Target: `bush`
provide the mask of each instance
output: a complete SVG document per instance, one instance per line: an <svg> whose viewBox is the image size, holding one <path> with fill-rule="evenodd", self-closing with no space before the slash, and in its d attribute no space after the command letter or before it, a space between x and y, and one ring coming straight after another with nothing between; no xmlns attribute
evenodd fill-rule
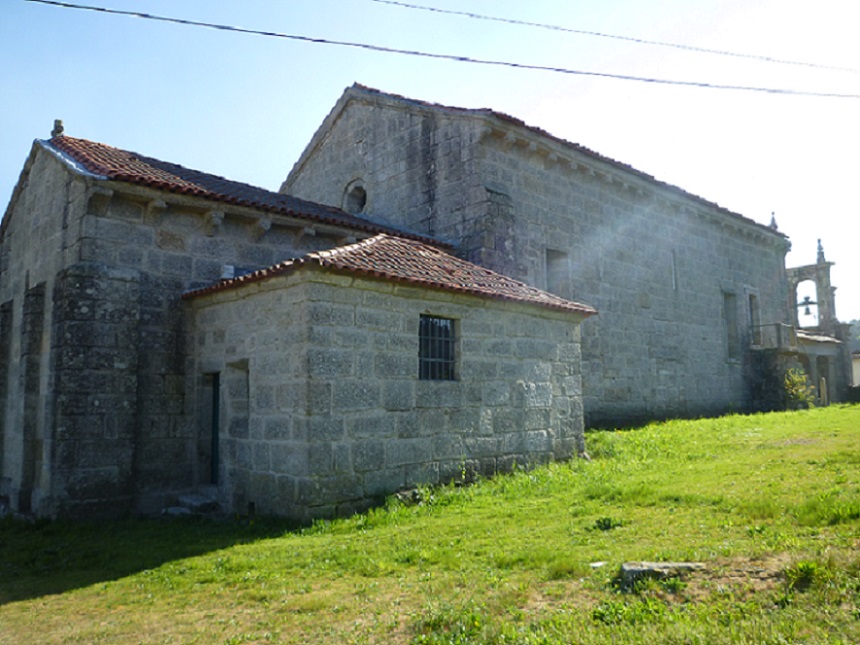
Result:
<svg viewBox="0 0 860 645"><path fill-rule="evenodd" d="M791 410L806 409L815 407L815 392L813 387L809 383L805 371L801 368L790 368L785 373L783 379L783 396L785 409Z"/></svg>

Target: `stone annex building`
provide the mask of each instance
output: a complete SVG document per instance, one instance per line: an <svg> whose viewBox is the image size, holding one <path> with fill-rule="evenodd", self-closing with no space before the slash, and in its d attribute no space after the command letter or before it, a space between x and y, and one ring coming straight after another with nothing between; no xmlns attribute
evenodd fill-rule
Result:
<svg viewBox="0 0 860 645"><path fill-rule="evenodd" d="M816 266L785 270L786 236L615 161L489 110L458 109L409 100L356 85L346 90L277 193L63 134L59 122L49 140L35 141L0 227L0 500L16 511L45 516L95 517L158 512L183 492L206 492L227 512L279 514L302 521L357 511L404 487L449 481L465 471L487 473L573 456L584 449L583 426L770 408L786 365L803 364L825 399L841 397L848 368L823 251ZM819 307L819 329L798 330L797 305ZM796 285L809 279L819 288L816 302L796 302Z"/></svg>

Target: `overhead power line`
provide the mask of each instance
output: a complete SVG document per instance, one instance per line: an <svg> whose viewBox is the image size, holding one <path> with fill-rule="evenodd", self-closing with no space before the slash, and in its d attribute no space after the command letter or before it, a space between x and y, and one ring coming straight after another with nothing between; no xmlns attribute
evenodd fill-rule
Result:
<svg viewBox="0 0 860 645"><path fill-rule="evenodd" d="M539 28L554 31L612 39L647 45L678 49L688 51L739 58L755 60L763 62L811 68L860 74L860 69L790 60L759 55L742 53L682 44L659 41L592 31L575 29L554 25L480 14L465 11L451 10L402 2L395 0L369 0L376 3L443 14L462 16L474 19L498 22L515 25Z"/></svg>
<svg viewBox="0 0 860 645"><path fill-rule="evenodd" d="M72 9L87 10L109 14L130 16L144 19L220 30L224 31L286 39L312 43L333 45L356 48L385 53L492 66L541 71L573 75L632 81L655 84L753 92L784 95L853 99L860 99L860 94L806 91L783 88L772 88L653 78L611 73L577 70L559 67L536 65L504 61L481 59L463 56L409 50L362 43L335 40L244 28L219 24L161 16L146 13L62 2L54 0L24 0L30 2Z"/></svg>

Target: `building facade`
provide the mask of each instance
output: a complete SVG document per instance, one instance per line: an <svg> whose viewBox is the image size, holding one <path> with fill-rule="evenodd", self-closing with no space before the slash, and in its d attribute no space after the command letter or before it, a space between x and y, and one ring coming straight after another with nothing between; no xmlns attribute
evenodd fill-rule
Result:
<svg viewBox="0 0 860 645"><path fill-rule="evenodd" d="M845 327L837 322L828 261L786 271L787 236L625 165L491 110L460 109L416 101L356 85L346 90L276 193L64 134L58 124L49 141L35 141L0 227L0 505L41 516L104 517L157 513L181 493L204 492L229 512L285 515L303 521L361 510L399 489L570 457L584 449L584 427L778 408L786 369L802 366L822 403L842 399L851 375ZM798 310L814 304L819 313L815 327L801 328ZM797 286L810 279L817 287L815 302L797 300Z"/></svg>
<svg viewBox="0 0 860 645"><path fill-rule="evenodd" d="M493 111L452 108L399 97L356 85L347 90L324 122L282 186L282 192L342 207L381 221L449 241L464 258L546 290L594 305L602 313L583 327L584 406L587 425L616 425L663 417L707 415L760 408L756 345L764 327L792 324L785 261L790 241L773 226L764 226L622 164Z"/></svg>
<svg viewBox="0 0 860 645"><path fill-rule="evenodd" d="M205 490L231 512L261 511L305 520L360 508L403 486L438 482L451 474L454 462L481 473L573 454L582 443L582 406L579 381L579 323L594 311L450 256L429 238L413 235L334 209L55 132L51 140L35 142L2 223L0 247L0 498L17 512L46 516L105 517L158 512L181 492ZM448 332L447 359L426 373L420 372L420 315L438 316ZM371 266L307 268L315 253L335 249L365 249L360 257ZM306 258L285 280L277 267L296 258ZM396 256L382 252L394 244L404 245ZM422 273L397 273L402 266Z"/></svg>

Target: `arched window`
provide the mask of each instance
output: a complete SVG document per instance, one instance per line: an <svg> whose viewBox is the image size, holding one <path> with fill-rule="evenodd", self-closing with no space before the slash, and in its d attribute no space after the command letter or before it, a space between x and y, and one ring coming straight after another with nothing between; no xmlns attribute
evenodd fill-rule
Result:
<svg viewBox="0 0 860 645"><path fill-rule="evenodd" d="M352 214L359 214L364 212L367 202L367 193L362 181L356 180L348 185L344 193L343 202L343 210Z"/></svg>
<svg viewBox="0 0 860 645"><path fill-rule="evenodd" d="M801 328L816 327L819 323L819 315L817 291L815 281L810 279L799 282L796 289L796 294L798 310L798 323Z"/></svg>

